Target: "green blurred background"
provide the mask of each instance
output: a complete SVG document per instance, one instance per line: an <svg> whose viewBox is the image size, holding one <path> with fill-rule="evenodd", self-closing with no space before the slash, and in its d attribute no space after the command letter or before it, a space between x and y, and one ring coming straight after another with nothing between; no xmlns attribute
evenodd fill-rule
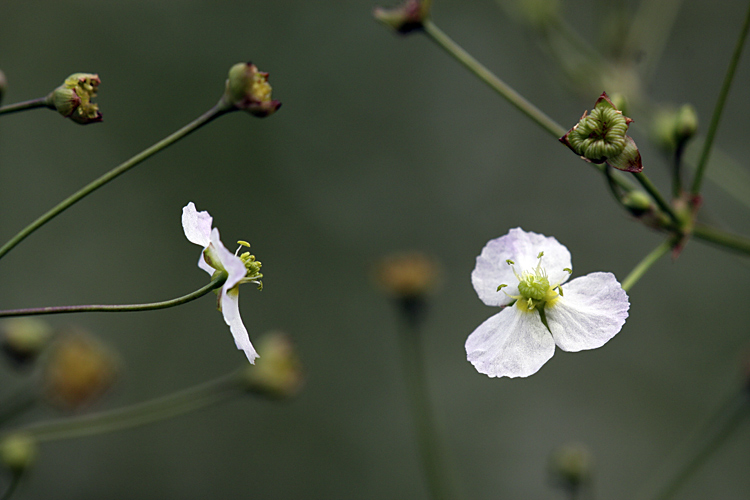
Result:
<svg viewBox="0 0 750 500"><path fill-rule="evenodd" d="M275 96L285 104L278 114L262 121L240 113L221 118L82 201L23 242L0 262L1 308L88 303L126 303L165 300L201 287L207 276L195 266L199 250L182 236L180 210L189 200L213 215L226 243L246 238L263 264L265 291L241 290L241 311L253 339L268 330L283 330L293 338L305 366L306 386L296 399L278 404L247 397L173 420L108 435L45 444L16 498L170 498L341 499L426 498L400 367L395 312L370 279L371 265L388 252L409 249L428 251L444 264L444 278L426 325L427 366L434 406L467 498L564 498L547 480L547 459L555 447L572 441L584 443L594 454L597 499L627 499L652 477L669 453L737 386L748 345L747 262L693 240L678 261L660 261L631 292L631 316L620 334L602 349L574 354L559 351L538 373L527 379L488 379L466 361L463 343L474 328L496 311L483 305L471 288L470 273L483 244L515 227L554 236L572 251L575 275L607 269L622 279L661 239L628 218L615 204L598 175L421 36L397 37L371 19L372 1L55 1L0 3L0 66L10 82L5 104L45 95L73 71L97 72L102 79L98 101L105 123L80 128L43 109L0 119L0 240L4 241L71 192L195 118L218 100L230 65L250 59L270 74ZM54 326L74 324L96 333L120 353L125 369L117 387L91 410L117 407L166 394L220 375L245 363L210 297L162 312L50 316ZM491 1L435 1L434 22L562 125L572 125L599 93L580 94L566 84L531 34ZM644 90L656 101L694 103L705 131L744 13L745 2L684 1L662 60ZM750 493L750 428L745 424L689 482L679 499L746 499ZM750 65L741 62L716 146L747 166ZM750 233L747 209L707 182L703 215L727 228ZM566 2L565 18L595 43L608 2ZM636 115L632 115L647 174L668 192L667 167ZM0 394L8 394L24 379L3 368ZM41 409L32 418L52 417L54 411ZM630 14L636 2L615 2Z"/></svg>

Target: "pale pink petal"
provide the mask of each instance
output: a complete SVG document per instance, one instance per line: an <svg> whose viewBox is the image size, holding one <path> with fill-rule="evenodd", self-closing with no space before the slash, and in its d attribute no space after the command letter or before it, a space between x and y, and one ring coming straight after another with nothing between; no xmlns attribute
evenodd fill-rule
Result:
<svg viewBox="0 0 750 500"><path fill-rule="evenodd" d="M182 224L185 235L189 241L206 249L210 242L212 218L207 211L197 211L193 202L189 202L183 209L182 218Z"/></svg>
<svg viewBox="0 0 750 500"><path fill-rule="evenodd" d="M224 287L221 292L221 307L223 316L226 323L229 327L235 341L237 348L244 351L250 363L253 364L258 355L250 341L248 333L243 323L240 315L238 299L239 295L238 288L228 289Z"/></svg>
<svg viewBox="0 0 750 500"><path fill-rule="evenodd" d="M495 306L507 305L514 300L507 295L518 295L518 281L511 267L506 261L510 259L515 263L515 269L518 274L536 267L539 263L538 256L540 252L545 252L540 265L546 270L550 284L555 285L565 282L570 275L564 268L572 268L571 257L567 249L554 238L531 232L526 232L519 228L509 230L508 234L488 242L476 260L476 265L472 275L472 283L479 297L486 305ZM502 284L509 285L498 292L497 287Z"/></svg>
<svg viewBox="0 0 750 500"><path fill-rule="evenodd" d="M465 345L468 359L478 371L492 377L526 377L537 372L554 354L555 344L549 332L542 322L538 311L524 312L513 306L509 306L480 325L468 338Z"/></svg>
<svg viewBox="0 0 750 500"><path fill-rule="evenodd" d="M628 296L612 273L596 272L573 280L563 287L564 296L551 305L545 307L546 318L555 342L561 349L572 352L601 347L621 330L628 315L629 303Z"/></svg>

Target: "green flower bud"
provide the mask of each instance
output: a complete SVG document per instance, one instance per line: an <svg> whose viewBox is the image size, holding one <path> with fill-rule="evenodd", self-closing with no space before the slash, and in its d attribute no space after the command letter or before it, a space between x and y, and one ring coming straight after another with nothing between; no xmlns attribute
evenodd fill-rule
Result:
<svg viewBox="0 0 750 500"><path fill-rule="evenodd" d="M292 343L285 334L278 332L271 332L263 336L258 344L258 351L259 357L255 365L250 365L243 371L248 391L275 399L281 399L294 396L302 387L304 380L300 362Z"/></svg>
<svg viewBox="0 0 750 500"><path fill-rule="evenodd" d="M407 34L413 31L422 29L424 21L429 17L432 0L406 0L401 6L385 9L387 8L378 7L374 9L373 14L376 19L397 32L403 34Z"/></svg>
<svg viewBox="0 0 750 500"><path fill-rule="evenodd" d="M697 131L698 123L697 114L693 106L689 104L685 104L678 109L663 109L658 112L655 117L652 126L652 136L655 143L666 152L670 154L674 152L678 147L682 147L688 140L694 136Z"/></svg>
<svg viewBox="0 0 750 500"><path fill-rule="evenodd" d="M98 111L98 106L91 101L96 95L100 80L97 74L75 73L65 79L64 83L47 96L47 103L49 107L55 109L63 116L83 125L102 121L102 114Z"/></svg>
<svg viewBox="0 0 750 500"><path fill-rule="evenodd" d="M41 352L47 345L52 334L52 329L49 324L42 320L35 318L12 318L4 322L0 328L2 335L2 348L8 357L19 366L24 366L34 361Z"/></svg>
<svg viewBox="0 0 750 500"><path fill-rule="evenodd" d="M35 459L37 452L37 447L35 439L30 435L23 433L15 433L4 437L0 443L0 458L5 466L9 468L14 474L20 474L32 465Z"/></svg>
<svg viewBox="0 0 750 500"><path fill-rule="evenodd" d="M249 62L236 64L229 70L225 93L222 99L224 103L237 109L244 110L257 117L266 117L276 112L282 106L280 101L271 99L272 89L268 81L268 72L259 72L257 66Z"/></svg>
<svg viewBox="0 0 750 500"><path fill-rule="evenodd" d="M606 163L614 168L631 172L639 172L643 170L640 154L632 138L626 135L629 125L633 120L625 116L615 106L606 93L602 93L592 110L590 116L586 111L577 124L559 140L585 160L594 163Z"/></svg>
<svg viewBox="0 0 750 500"><path fill-rule="evenodd" d="M633 190L626 194L623 199L623 203L634 216L639 217L646 213L650 212L654 208L650 198L647 194L639 190Z"/></svg>

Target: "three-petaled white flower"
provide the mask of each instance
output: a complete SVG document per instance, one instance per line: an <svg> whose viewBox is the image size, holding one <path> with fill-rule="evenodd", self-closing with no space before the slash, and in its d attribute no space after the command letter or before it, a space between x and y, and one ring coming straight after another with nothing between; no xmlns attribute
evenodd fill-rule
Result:
<svg viewBox="0 0 750 500"><path fill-rule="evenodd" d="M525 377L535 373L553 356L556 345L567 352L599 348L620 331L628 315L629 303L627 295L612 273L596 272L573 280L563 288L572 271L571 255L567 249L554 238L515 228L506 235L488 242L476 260L476 266L472 274L472 283L480 299L487 305L504 307L501 311L484 322L468 337L465 345L468 359L478 371L492 377Z"/></svg>
<svg viewBox="0 0 750 500"><path fill-rule="evenodd" d="M250 341L249 336L240 316L238 299L239 295L239 284L249 282L260 285L259 278L263 276L258 272L260 265L249 252L239 256L228 251L221 241L218 229L212 227L212 218L208 212L204 211L198 212L192 201L183 208L182 223L185 235L189 241L204 248L197 265L212 276L218 271L227 273L227 277L219 293L219 308L234 338L237 348L244 351L249 361L253 364L258 355Z"/></svg>

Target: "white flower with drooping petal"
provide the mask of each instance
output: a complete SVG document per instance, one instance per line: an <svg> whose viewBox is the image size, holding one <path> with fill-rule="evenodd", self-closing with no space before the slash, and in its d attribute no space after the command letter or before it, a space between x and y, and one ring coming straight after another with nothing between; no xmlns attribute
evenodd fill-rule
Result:
<svg viewBox="0 0 750 500"><path fill-rule="evenodd" d="M572 352L600 347L620 331L628 315L629 303L628 296L612 273L596 272L575 279L562 287L572 272L571 256L567 249L554 238L515 228L506 235L488 242L476 260L476 266L472 274L472 283L480 299L487 305L504 307L501 311L484 322L468 338L465 345L468 359L478 371L492 377L525 377L535 373L554 355L555 345L566 351Z"/></svg>
<svg viewBox="0 0 750 500"><path fill-rule="evenodd" d="M189 241L204 248L197 265L212 276L217 271L225 271L228 276L219 293L219 307L228 326L234 338L237 348L244 351L249 361L253 364L258 355L250 341L249 336L240 316L238 299L239 295L238 288L241 283L249 282L259 284L259 263L253 257L246 254L239 256L227 250L221 241L218 229L212 227L212 218L207 211L198 212L192 201L183 208L182 223L185 235Z"/></svg>

